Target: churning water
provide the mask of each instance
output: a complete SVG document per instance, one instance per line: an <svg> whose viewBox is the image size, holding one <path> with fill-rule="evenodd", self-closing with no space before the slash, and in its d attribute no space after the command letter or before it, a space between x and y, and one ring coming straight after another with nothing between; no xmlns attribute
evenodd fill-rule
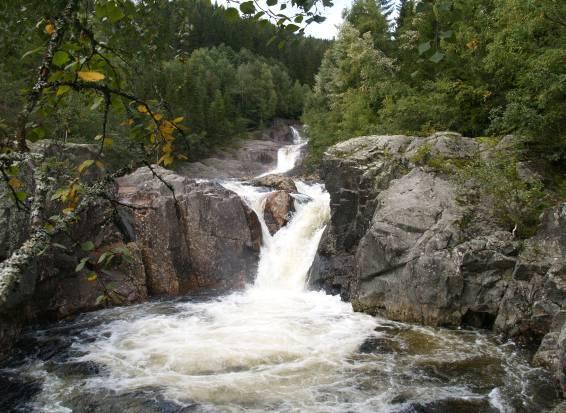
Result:
<svg viewBox="0 0 566 413"><path fill-rule="evenodd" d="M428 328L392 322L353 312L351 305L338 297L305 289L307 274L329 215L329 196L322 185L297 182L298 191L303 195L289 224L272 237L264 227L264 240L255 283L244 291L225 296L151 303L99 311L28 335L28 348L38 349L11 362L0 374L33 389L16 399L13 405L24 411L51 412L357 412L518 412L543 411L550 407L555 399L554 390L544 372L530 367L511 344L500 344L486 333ZM267 192L238 182L225 182L225 186L239 194L261 218Z"/></svg>

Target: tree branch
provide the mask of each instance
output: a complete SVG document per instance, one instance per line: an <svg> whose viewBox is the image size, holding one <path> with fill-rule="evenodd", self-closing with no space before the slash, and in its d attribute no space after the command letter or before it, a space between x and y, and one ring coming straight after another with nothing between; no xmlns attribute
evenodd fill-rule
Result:
<svg viewBox="0 0 566 413"><path fill-rule="evenodd" d="M26 141L26 127L30 116L41 97L43 91L46 86L51 69L53 57L60 44L76 10L78 5L78 0L69 0L65 8L61 17L56 21L54 30L49 39L45 55L39 68L37 80L27 98L27 102L23 109L18 116L15 137L18 150L22 152L29 151Z"/></svg>

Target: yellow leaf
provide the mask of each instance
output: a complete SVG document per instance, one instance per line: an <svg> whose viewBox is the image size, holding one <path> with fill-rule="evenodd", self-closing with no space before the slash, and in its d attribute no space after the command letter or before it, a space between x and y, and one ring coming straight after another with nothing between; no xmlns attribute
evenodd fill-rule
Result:
<svg viewBox="0 0 566 413"><path fill-rule="evenodd" d="M177 155L177 158L181 160L188 160L188 157L182 154L178 154L180 155Z"/></svg>
<svg viewBox="0 0 566 413"><path fill-rule="evenodd" d="M151 134L150 137L150 139L149 140L151 144L154 144L156 140L155 138L155 134Z"/></svg>
<svg viewBox="0 0 566 413"><path fill-rule="evenodd" d="M127 124L130 125L134 124L134 120L132 119L128 119Z"/></svg>
<svg viewBox="0 0 566 413"><path fill-rule="evenodd" d="M95 163L98 168L100 169L104 169L104 163L98 160Z"/></svg>
<svg viewBox="0 0 566 413"><path fill-rule="evenodd" d="M471 41L466 44L466 46L470 49L475 50L477 48L478 44L478 40L476 39L472 39Z"/></svg>
<svg viewBox="0 0 566 413"><path fill-rule="evenodd" d="M17 189L22 187L23 185L22 181L15 177L11 177L9 180L9 184L13 189Z"/></svg>
<svg viewBox="0 0 566 413"><path fill-rule="evenodd" d="M160 125L160 131L164 134L171 134L175 129L175 125L172 123L168 121L162 121Z"/></svg>
<svg viewBox="0 0 566 413"><path fill-rule="evenodd" d="M66 208L62 210L63 214L67 215L73 212L74 208Z"/></svg>
<svg viewBox="0 0 566 413"><path fill-rule="evenodd" d="M173 150L172 144L170 143L166 143L162 148L162 152L165 153L171 153Z"/></svg>
<svg viewBox="0 0 566 413"><path fill-rule="evenodd" d="M44 29L45 33L49 34L50 35L54 33L55 31L55 27L52 23L48 23L45 27Z"/></svg>
<svg viewBox="0 0 566 413"><path fill-rule="evenodd" d="M141 113L148 113L148 109L147 106L143 105L139 104L141 105L138 105L137 110Z"/></svg>
<svg viewBox="0 0 566 413"><path fill-rule="evenodd" d="M164 117L160 114L155 114L154 117L155 120L158 121L162 119Z"/></svg>
<svg viewBox="0 0 566 413"><path fill-rule="evenodd" d="M89 82L96 82L104 79L105 75L99 72L91 71L80 71L76 74L83 80Z"/></svg>
<svg viewBox="0 0 566 413"><path fill-rule="evenodd" d="M94 162L94 160L85 160L79 165L78 169L79 173L82 173L91 166Z"/></svg>
<svg viewBox="0 0 566 413"><path fill-rule="evenodd" d="M172 156L168 153L164 155L159 159L158 164L163 163L165 167L173 163L174 160Z"/></svg>
<svg viewBox="0 0 566 413"><path fill-rule="evenodd" d="M97 274L95 273L91 273L87 278L88 281L96 281L97 279Z"/></svg>
<svg viewBox="0 0 566 413"><path fill-rule="evenodd" d="M168 142L173 142L175 139L172 135L168 134L163 134L163 139L164 141L170 143Z"/></svg>
<svg viewBox="0 0 566 413"><path fill-rule="evenodd" d="M184 117L178 117L174 119L173 123L179 123L183 121L184 119Z"/></svg>
<svg viewBox="0 0 566 413"><path fill-rule="evenodd" d="M111 147L113 144L113 139L109 137L106 137L104 140L104 147Z"/></svg>

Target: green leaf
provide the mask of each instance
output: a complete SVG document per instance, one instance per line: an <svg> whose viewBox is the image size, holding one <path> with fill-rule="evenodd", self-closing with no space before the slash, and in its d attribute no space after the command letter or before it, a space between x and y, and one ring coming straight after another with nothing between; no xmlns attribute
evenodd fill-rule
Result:
<svg viewBox="0 0 566 413"><path fill-rule="evenodd" d="M255 13L255 7L253 1L247 1L240 4L240 10L243 14L247 14L249 15Z"/></svg>
<svg viewBox="0 0 566 413"><path fill-rule="evenodd" d="M43 46L41 46L37 48L32 50L28 51L22 55L21 59L23 59L31 55L39 52L43 50Z"/></svg>
<svg viewBox="0 0 566 413"><path fill-rule="evenodd" d="M62 66L67 63L70 59L70 57L68 53L64 51L58 51L54 54L53 59L53 64L57 65L58 66Z"/></svg>
<svg viewBox="0 0 566 413"><path fill-rule="evenodd" d="M110 251L106 251L100 256L97 262L97 264L101 264L106 263L104 264L109 264L113 256L113 255Z"/></svg>
<svg viewBox="0 0 566 413"><path fill-rule="evenodd" d="M431 49L431 43L432 42L429 41L419 44L418 49L418 53L421 55Z"/></svg>
<svg viewBox="0 0 566 413"><path fill-rule="evenodd" d="M13 164L7 168L7 174L10 176L17 176L19 173L19 168L17 165Z"/></svg>
<svg viewBox="0 0 566 413"><path fill-rule="evenodd" d="M107 300L107 296L105 295L102 295L98 296L95 302L95 305L99 305L103 303L103 302Z"/></svg>
<svg viewBox="0 0 566 413"><path fill-rule="evenodd" d="M75 272L79 272L83 270L85 266L89 259L90 258L86 257L84 259L83 257L77 266L76 265Z"/></svg>
<svg viewBox="0 0 566 413"><path fill-rule="evenodd" d="M95 246L93 242L89 240L81 244L81 249L86 252L89 252L94 250Z"/></svg>
<svg viewBox="0 0 566 413"><path fill-rule="evenodd" d="M440 52L436 52L433 56L431 56L429 60L433 62L434 63L438 63L443 59L445 55L444 54Z"/></svg>
<svg viewBox="0 0 566 413"><path fill-rule="evenodd" d="M453 31L452 30L449 30L445 31L441 31L439 34L440 37L444 39L448 39L452 37L453 33Z"/></svg>
<svg viewBox="0 0 566 413"><path fill-rule="evenodd" d="M27 198L27 193L24 191L18 191L14 193L16 197L20 202L24 202Z"/></svg>
<svg viewBox="0 0 566 413"><path fill-rule="evenodd" d="M425 1L422 1L418 3L415 9L416 13L421 13L425 12L429 10L430 6L429 4L424 2Z"/></svg>
<svg viewBox="0 0 566 413"><path fill-rule="evenodd" d="M327 18L319 15L317 15L313 17L313 21L317 23L321 23L325 21L326 19Z"/></svg>
<svg viewBox="0 0 566 413"><path fill-rule="evenodd" d="M285 28L286 30L290 32L294 32L298 30L299 30L299 26L298 26L294 24L288 24Z"/></svg>
<svg viewBox="0 0 566 413"><path fill-rule="evenodd" d="M97 109L102 103L104 100L105 99L101 96L97 96L99 97L96 97L93 104L91 105L90 110L93 111Z"/></svg>
<svg viewBox="0 0 566 413"><path fill-rule="evenodd" d="M301 15L299 15L294 18L294 22L299 24L302 23L303 19L303 16Z"/></svg>
<svg viewBox="0 0 566 413"><path fill-rule="evenodd" d="M56 94L56 96L61 96L70 91L71 90L71 86L65 85L58 87Z"/></svg>
<svg viewBox="0 0 566 413"><path fill-rule="evenodd" d="M284 3L284 5L283 3L280 7L280 10L285 10L287 6L288 5Z"/></svg>
<svg viewBox="0 0 566 413"><path fill-rule="evenodd" d="M125 17L124 13L119 6L114 3L112 2L107 4L107 10L106 15L112 24L116 23Z"/></svg>
<svg viewBox="0 0 566 413"><path fill-rule="evenodd" d="M278 0L267 0L267 2L266 2L268 6L275 6L278 2Z"/></svg>
<svg viewBox="0 0 566 413"><path fill-rule="evenodd" d="M230 21L236 21L239 17L240 16L238 11L236 8L232 7L228 8L227 7L225 14L226 18Z"/></svg>

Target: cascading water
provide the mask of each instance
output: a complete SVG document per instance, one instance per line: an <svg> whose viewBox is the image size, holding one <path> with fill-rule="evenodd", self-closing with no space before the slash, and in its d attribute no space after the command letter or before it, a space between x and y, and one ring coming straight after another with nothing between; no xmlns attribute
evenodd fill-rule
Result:
<svg viewBox="0 0 566 413"><path fill-rule="evenodd" d="M259 176L263 176L271 174L282 174L291 171L296 166L297 162L300 157L303 150L307 143L295 127L290 127L293 135L293 144L284 146L279 148L277 156L277 167Z"/></svg>
<svg viewBox="0 0 566 413"><path fill-rule="evenodd" d="M483 333L426 328L392 322L353 312L351 305L325 293L307 290L304 285L321 236L329 217L329 196L322 185L296 182L298 191L304 195L289 223L271 238L263 221L264 237L256 281L245 291L221 297L186 302L176 301L147 303L133 307L109 309L85 315L65 327L72 336L72 345L67 348L58 374L53 374L54 365L32 358L16 371L42 382L42 389L22 411L53 412L80 412L85 395L94 394L101 399L116 397L112 403L130 403L136 399L173 401L179 410L142 410L148 411L235 412L435 412L484 411L517 412L542 410L549 386L539 370L532 368L517 355L511 345L497 345L493 338ZM262 219L267 191L238 182L225 182L223 186L238 193ZM55 328L34 333L39 340L61 337L61 329ZM94 374L72 374L74 365L96 367Z"/></svg>

